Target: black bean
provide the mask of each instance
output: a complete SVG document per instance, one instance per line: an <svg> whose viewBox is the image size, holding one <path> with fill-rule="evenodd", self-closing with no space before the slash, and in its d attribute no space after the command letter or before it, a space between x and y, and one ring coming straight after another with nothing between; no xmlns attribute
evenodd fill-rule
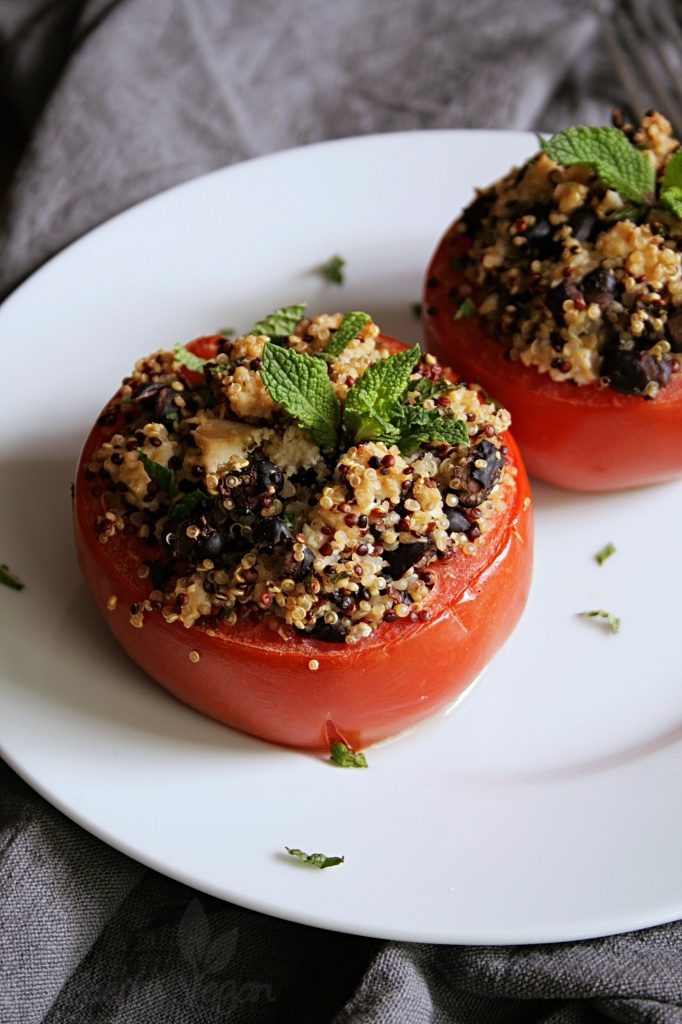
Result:
<svg viewBox="0 0 682 1024"><path fill-rule="evenodd" d="M282 470L272 462L266 459L253 462L253 467L255 474L255 482L257 487L264 491L273 486L275 493L279 493L283 485L284 479Z"/></svg>
<svg viewBox="0 0 682 1024"><path fill-rule="evenodd" d="M671 376L671 364L669 360L653 356L649 351L625 350L614 344L605 351L601 369L602 377L606 378L613 389L622 393L632 395L643 395L646 387L651 381L664 388Z"/></svg>
<svg viewBox="0 0 682 1024"><path fill-rule="evenodd" d="M489 441L483 440L474 448L474 464L471 471L471 477L485 489L491 488L498 476L501 470L501 460L499 456L499 450ZM475 463L482 460L486 461L485 467L476 466Z"/></svg>
<svg viewBox="0 0 682 1024"><path fill-rule="evenodd" d="M148 383L142 385L140 389L134 394L134 399L138 401L143 401L157 394L165 385L158 383Z"/></svg>
<svg viewBox="0 0 682 1024"><path fill-rule="evenodd" d="M582 292L578 286L567 281L562 281L560 284L549 289L545 297L545 304L557 323L561 325L565 323L563 305L568 300L575 301L583 298Z"/></svg>
<svg viewBox="0 0 682 1024"><path fill-rule="evenodd" d="M308 635L323 642L330 643L344 643L348 629L339 623L332 625L324 621L324 619L318 619L315 623L314 627L310 630Z"/></svg>
<svg viewBox="0 0 682 1024"><path fill-rule="evenodd" d="M460 506L467 508L474 508L480 505L487 497L500 476L504 464L504 460L500 451L489 441L483 440L471 450L465 461L454 468L451 480L451 487L457 494ZM483 461L486 465L479 467L474 464L478 461Z"/></svg>
<svg viewBox="0 0 682 1024"><path fill-rule="evenodd" d="M465 514L457 508L450 508L446 506L445 511L448 521L448 533L455 533L468 531L471 525Z"/></svg>
<svg viewBox="0 0 682 1024"><path fill-rule="evenodd" d="M617 287L617 281L612 271L608 269L596 268L585 276L581 282L581 287L585 300L590 303L597 303L603 306L609 305L613 301Z"/></svg>
<svg viewBox="0 0 682 1024"><path fill-rule="evenodd" d="M421 559L429 546L426 542L421 541L417 541L412 543L401 543L394 551L384 551L383 558L388 565L391 575L395 579L399 579L414 565Z"/></svg>
<svg viewBox="0 0 682 1024"><path fill-rule="evenodd" d="M261 518L255 526L252 534L254 546L260 549L268 549L283 548L292 545L294 541L294 535L284 520L278 517L270 517L268 518Z"/></svg>
<svg viewBox="0 0 682 1024"><path fill-rule="evenodd" d="M204 537L202 537L201 547L206 558L214 559L220 555L225 545L225 537L221 531L217 530L212 530Z"/></svg>
<svg viewBox="0 0 682 1024"><path fill-rule="evenodd" d="M579 241L593 241L599 231L599 220L590 206L582 206L573 211L569 218L568 223L571 228L573 238Z"/></svg>
<svg viewBox="0 0 682 1024"><path fill-rule="evenodd" d="M555 245L553 237L556 228L551 225L548 218L550 208L538 207L529 212L534 218L534 223L520 233L525 237L530 248L535 255L542 257L549 255Z"/></svg>

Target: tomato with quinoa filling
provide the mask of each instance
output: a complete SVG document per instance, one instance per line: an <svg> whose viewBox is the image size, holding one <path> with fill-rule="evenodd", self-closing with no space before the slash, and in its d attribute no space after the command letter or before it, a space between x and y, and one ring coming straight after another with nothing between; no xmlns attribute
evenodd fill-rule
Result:
<svg viewBox="0 0 682 1024"><path fill-rule="evenodd" d="M395 734L450 703L476 678L516 625L527 599L532 563L532 518L527 478L504 411L489 403L479 389L463 387L433 359L383 336L365 313L304 318L300 307L290 307L284 321L270 318L236 341L217 335L139 361L91 431L81 456L75 488L75 528L78 554L85 580L116 639L140 667L182 701L220 721L257 736L286 745L323 749L332 725L356 748ZM304 373L306 387L295 392L296 373Z"/></svg>
<svg viewBox="0 0 682 1024"><path fill-rule="evenodd" d="M682 474L682 379L679 354L682 350L682 207L676 207L672 182L682 179L682 153L667 121L653 112L635 129L616 118L617 128L569 129L545 143L543 152L478 195L440 241L427 272L423 305L426 347L454 367L464 380L478 381L512 413L515 433L530 473L559 486L586 491L605 491L668 480ZM610 180L610 167L599 164L599 176L592 168L597 151L604 161L613 152L632 162L633 181Z"/></svg>

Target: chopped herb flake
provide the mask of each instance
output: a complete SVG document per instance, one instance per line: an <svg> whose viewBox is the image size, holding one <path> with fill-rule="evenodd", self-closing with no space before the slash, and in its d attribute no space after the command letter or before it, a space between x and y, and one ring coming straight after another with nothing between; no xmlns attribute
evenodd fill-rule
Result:
<svg viewBox="0 0 682 1024"><path fill-rule="evenodd" d="M586 167L594 171L606 187L617 192L624 201L637 205L652 203L655 195L656 172L644 153L634 146L620 129L607 127L587 127L581 126L560 131L548 140L540 140L543 151L556 163L565 167L576 166Z"/></svg>
<svg viewBox="0 0 682 1024"><path fill-rule="evenodd" d="M595 558L600 566L604 564L612 555L616 553L616 548L612 542L609 542L601 549L596 553Z"/></svg>
<svg viewBox="0 0 682 1024"><path fill-rule="evenodd" d="M422 302L416 302L411 305L411 309L412 313L416 319L420 319L422 315Z"/></svg>
<svg viewBox="0 0 682 1024"><path fill-rule="evenodd" d="M354 753L344 742L338 742L331 745L329 760L334 764L340 767L368 768L367 759L364 754L360 752Z"/></svg>
<svg viewBox="0 0 682 1024"><path fill-rule="evenodd" d="M344 283L344 274L343 269L347 262L338 255L334 255L319 268L320 273L330 282L340 286Z"/></svg>
<svg viewBox="0 0 682 1024"><path fill-rule="evenodd" d="M0 584L17 591L24 589L24 584L9 568L7 564L0 564Z"/></svg>
<svg viewBox="0 0 682 1024"><path fill-rule="evenodd" d="M173 353L174 360L184 366L191 371L200 373L204 370L207 360L203 359L195 354L185 347L179 345L174 348Z"/></svg>
<svg viewBox="0 0 682 1024"><path fill-rule="evenodd" d="M610 612L603 610L592 610L579 613L581 617L593 618L600 621L614 634L620 632L621 620Z"/></svg>
<svg viewBox="0 0 682 1024"><path fill-rule="evenodd" d="M202 491L197 489L181 496L174 503L171 508L169 515L170 524L180 523L189 519L203 507L208 500L208 496Z"/></svg>
<svg viewBox="0 0 682 1024"><path fill-rule="evenodd" d="M301 850L296 848L285 847L286 852L291 856L320 869L323 869L344 863L345 858L336 856L327 856L321 853L308 854Z"/></svg>
<svg viewBox="0 0 682 1024"><path fill-rule="evenodd" d="M172 499L177 495L177 487L174 475L170 470L151 459L142 448L138 448L137 452L139 459L142 463L147 474L154 483Z"/></svg>
<svg viewBox="0 0 682 1024"><path fill-rule="evenodd" d="M467 298L462 301L453 318L456 320L470 317L476 313L476 307L472 301Z"/></svg>

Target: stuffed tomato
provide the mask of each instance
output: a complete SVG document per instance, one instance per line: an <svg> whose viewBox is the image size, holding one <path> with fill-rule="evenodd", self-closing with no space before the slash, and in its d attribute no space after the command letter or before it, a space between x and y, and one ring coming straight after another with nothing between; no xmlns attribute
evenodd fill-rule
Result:
<svg viewBox="0 0 682 1024"><path fill-rule="evenodd" d="M357 748L382 739L449 705L477 676L516 626L528 596L532 561L532 518L527 478L504 411L487 401L479 389L463 387L432 358L384 337L365 313L304 318L300 306L281 310L236 341L217 335L139 361L92 429L81 456L75 490L75 530L78 554L85 580L114 636L137 664L179 699L215 719L254 735L286 745L323 749L331 727Z"/></svg>
<svg viewBox="0 0 682 1024"><path fill-rule="evenodd" d="M479 381L513 415L514 431L530 473L559 486L585 491L606 491L666 480L682 474L682 377L678 355L682 350L682 208L675 207L671 182L682 169L682 157L667 120L651 113L638 128L569 129L543 144L544 151L477 196L440 242L428 268L423 303L426 346L468 381ZM614 178L609 154L627 167L637 182Z"/></svg>

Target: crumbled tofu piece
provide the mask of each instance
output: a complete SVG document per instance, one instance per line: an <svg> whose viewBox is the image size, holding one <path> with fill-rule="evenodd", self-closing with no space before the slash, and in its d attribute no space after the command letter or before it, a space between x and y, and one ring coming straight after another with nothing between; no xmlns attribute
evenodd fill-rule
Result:
<svg viewBox="0 0 682 1024"><path fill-rule="evenodd" d="M289 476L301 469L313 468L321 459L320 449L315 445L307 431L295 424L291 424L286 429L283 435L275 434L265 445L265 455L283 470L285 476Z"/></svg>
<svg viewBox="0 0 682 1024"><path fill-rule="evenodd" d="M201 453L199 463L204 467L206 474L216 474L221 467L225 467L232 457L245 455L273 434L269 428L259 428L243 422L217 418L204 418L194 430L194 439Z"/></svg>

